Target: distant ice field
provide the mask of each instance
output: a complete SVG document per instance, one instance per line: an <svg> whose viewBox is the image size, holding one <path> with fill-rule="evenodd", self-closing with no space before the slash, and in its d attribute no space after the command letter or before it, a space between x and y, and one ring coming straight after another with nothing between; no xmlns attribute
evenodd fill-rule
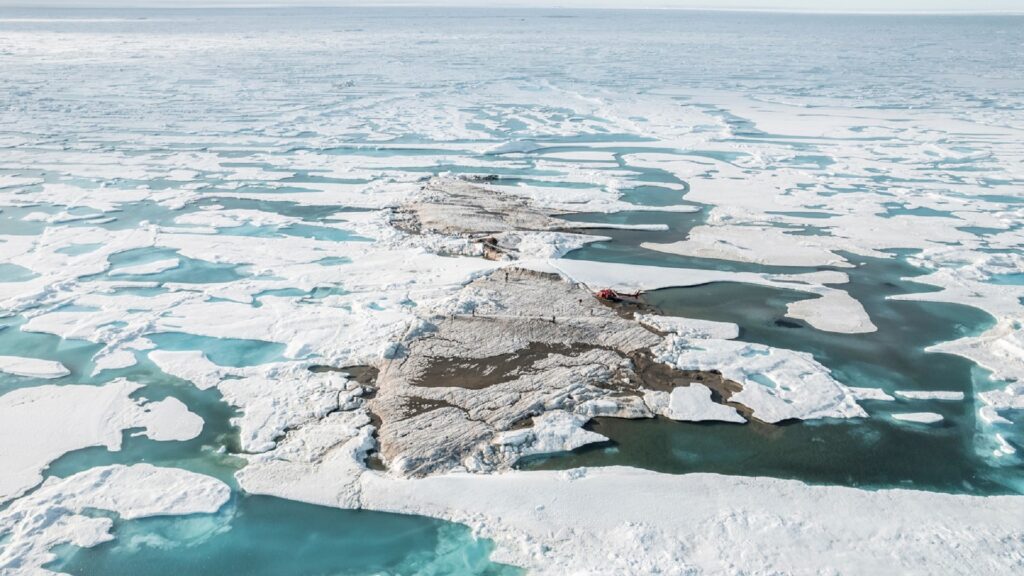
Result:
<svg viewBox="0 0 1024 576"><path fill-rule="evenodd" d="M1024 490L1024 16L841 16L747 13L392 8L268 9L0 9L0 414L0 469L16 461L18 471L0 477L0 569L38 567L73 575L245 570L247 574L392 573L505 574L538 564L540 558L509 551L507 533L421 507L401 510L381 495L377 509L409 513L354 511L344 489L312 493L298 480L269 496L248 493L243 473L273 461L306 458L316 465L325 424L352 436L345 454L359 456L368 419L330 420L359 403L350 381L307 367L366 364L384 357L431 311L448 307L459 288L498 264L439 253L444 239L410 240L386 224L387 211L412 197L430 175L462 175L593 225L585 243L536 238L530 260L594 287L641 288L664 315L736 324L737 338L660 349L666 358L706 363L785 403L776 424L597 418L587 425L609 441L523 459L517 472L622 465L671 474L705 472L877 490L895 488L978 496L1020 495ZM163 476L210 497L194 510L119 490L138 475L159 484ZM802 414L796 409L809 381L834 382L844 410ZM78 540L41 525L35 535L16 531L20 515L61 507ZM366 470L346 460L336 471L352 487ZM80 426L73 442L51 431ZM72 511L75 506L103 509L102 518ZM32 449L16 439L32 429Z"/></svg>

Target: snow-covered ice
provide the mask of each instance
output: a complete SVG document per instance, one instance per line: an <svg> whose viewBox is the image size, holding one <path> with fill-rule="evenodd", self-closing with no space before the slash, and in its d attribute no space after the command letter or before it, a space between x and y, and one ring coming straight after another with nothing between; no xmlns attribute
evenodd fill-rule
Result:
<svg viewBox="0 0 1024 576"><path fill-rule="evenodd" d="M696 382L687 386L674 388L671 393L654 391L646 393L644 398L645 402L651 410L668 418L680 421L719 421L741 423L746 423L745 419L732 407L712 402L712 392L708 387Z"/></svg>
<svg viewBox="0 0 1024 576"><path fill-rule="evenodd" d="M61 386L50 385L12 390L0 396L0 457L4 471L0 475L0 502L18 496L42 480L41 474L48 464L67 452L92 446L104 446L111 451L120 450L123 430L139 427L143 434L155 440L186 440L198 436L204 422L177 399L169 398L157 402L141 403L129 397L142 386L122 379L102 386L73 385Z"/></svg>
<svg viewBox="0 0 1024 576"><path fill-rule="evenodd" d="M891 415L893 419L904 422L909 422L921 424L934 424L943 421L943 416L939 414L930 412L918 412L914 413L894 413Z"/></svg>
<svg viewBox="0 0 1024 576"><path fill-rule="evenodd" d="M915 400L932 400L959 401L964 399L964 393L957 391L918 391L898 390L894 392L896 396L906 399Z"/></svg>
<svg viewBox="0 0 1024 576"><path fill-rule="evenodd" d="M42 567L56 557L51 549L66 544L87 548L112 540L112 522L110 518L89 513L96 510L109 511L126 520L157 516L214 513L228 502L231 491L226 484L213 478L179 469L155 467L149 464L137 464L130 466L118 465L93 468L65 478L50 478L35 492L14 502L0 513L0 537L4 537L4 545L0 552L0 572L7 574L56 574Z"/></svg>
<svg viewBox="0 0 1024 576"><path fill-rule="evenodd" d="M68 375L70 372L61 362L34 358L17 357L11 356L0 356L0 372L20 376L35 378L51 379L58 378Z"/></svg>

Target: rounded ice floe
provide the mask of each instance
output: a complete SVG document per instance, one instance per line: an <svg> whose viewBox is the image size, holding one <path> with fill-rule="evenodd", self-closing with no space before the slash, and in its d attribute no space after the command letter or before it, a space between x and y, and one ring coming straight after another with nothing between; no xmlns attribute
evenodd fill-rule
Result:
<svg viewBox="0 0 1024 576"><path fill-rule="evenodd" d="M891 415L893 419L904 422L909 422L921 424L934 424L943 421L943 416L939 414L930 412L919 412L915 413L895 413Z"/></svg>
<svg viewBox="0 0 1024 576"><path fill-rule="evenodd" d="M18 389L0 396L0 470L0 503L22 493L42 480L41 472L50 462L71 451L92 446L103 446L112 451L120 450L123 429L144 428L141 433L155 440L186 440L199 436L203 423L202 419L189 411L180 401L172 398L143 405L129 396L142 386L120 378L103 386L72 385L62 386L51 385Z"/></svg>
<svg viewBox="0 0 1024 576"><path fill-rule="evenodd" d="M652 411L673 420L698 422L705 421L718 421L740 423L746 423L746 419L741 416L733 407L717 403L712 400L712 392L709 388L702 384L694 382L687 386L674 388L671 393L653 391L645 393L644 400Z"/></svg>
<svg viewBox="0 0 1024 576"><path fill-rule="evenodd" d="M41 359L10 356L0 356L0 373L5 373L20 376L35 378L51 379L58 378L68 375L71 372L60 362Z"/></svg>
<svg viewBox="0 0 1024 576"><path fill-rule="evenodd" d="M870 319L861 303L844 291L826 288L819 291L820 297L801 300L787 304L787 317L805 321L814 328L824 331L845 334L858 334L876 332L877 328Z"/></svg>
<svg viewBox="0 0 1024 576"><path fill-rule="evenodd" d="M175 397L168 397L161 401L149 403L143 406L143 412L136 417L136 425L146 428L142 434L156 441L185 441L198 437L202 431L204 422L201 417L189 411L186 405Z"/></svg>
<svg viewBox="0 0 1024 576"><path fill-rule="evenodd" d="M157 516L214 513L230 499L230 488L222 482L210 477L174 468L160 468L145 463L131 466L117 465L90 469L66 478L50 478L37 490L30 495L17 500L0 513L0 533L6 540L0 554L0 574L53 574L42 568L56 557L50 550L58 546L68 544L86 548L111 540L112 519L84 512L91 510L109 511L126 520Z"/></svg>

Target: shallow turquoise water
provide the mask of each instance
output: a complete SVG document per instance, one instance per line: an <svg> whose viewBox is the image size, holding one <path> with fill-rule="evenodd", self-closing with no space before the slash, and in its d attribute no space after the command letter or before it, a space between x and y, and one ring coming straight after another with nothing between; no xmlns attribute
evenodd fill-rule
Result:
<svg viewBox="0 0 1024 576"><path fill-rule="evenodd" d="M259 340L248 340L228 338L217 338L177 332L164 332L146 335L161 350L183 351L194 350L202 351L211 361L222 366L243 367L287 360L283 355L286 348L284 344Z"/></svg>
<svg viewBox="0 0 1024 576"><path fill-rule="evenodd" d="M83 278L87 280L103 277L113 280L124 281L183 283L205 283L228 282L244 277L238 266L217 263L191 258L180 254L174 250L166 249L140 248L113 254L108 259L111 265L110 271L97 276ZM117 274L118 269L136 266L176 257L179 262L177 267L154 274Z"/></svg>
<svg viewBox="0 0 1024 576"><path fill-rule="evenodd" d="M139 574L157 576L245 574L249 576L400 575L404 574L468 576L511 576L522 571L488 562L489 544L473 538L467 528L443 522L392 514L339 510L260 496L239 496L218 515L187 518L156 518L116 522L117 541L75 552L49 566L74 575Z"/></svg>
<svg viewBox="0 0 1024 576"><path fill-rule="evenodd" d="M32 279L37 276L31 270L15 264L7 263L0 263L0 282L20 282Z"/></svg>
<svg viewBox="0 0 1024 576"><path fill-rule="evenodd" d="M26 320L20 316L0 317L0 354L60 361L71 371L70 375L60 379L48 380L28 378L0 373L0 394L16 388L53 383L76 382L87 380L94 367L92 356L101 350L103 346L80 340L66 340L50 334L26 332L19 330Z"/></svg>

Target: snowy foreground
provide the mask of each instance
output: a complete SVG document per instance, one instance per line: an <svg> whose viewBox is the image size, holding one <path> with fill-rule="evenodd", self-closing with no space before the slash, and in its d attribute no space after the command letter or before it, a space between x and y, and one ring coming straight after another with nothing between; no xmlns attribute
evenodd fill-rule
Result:
<svg viewBox="0 0 1024 576"><path fill-rule="evenodd" d="M665 474L620 467L547 472L516 470L524 457L563 452L606 440L584 426L594 418L661 418L773 429L796 420L882 423L926 435L965 425L971 451L990 470L1019 470L1024 390L1024 203L1019 103L987 108L981 102L1013 99L1015 70L935 71L968 97L929 81L909 94L871 85L878 102L843 100L855 86L822 85L820 96L766 85L740 90L766 71L789 75L794 54L774 54L783 67L736 71L735 84L705 85L717 76L696 66L636 79L638 58L663 64L690 50L649 40L690 37L677 29L633 36L616 48L638 51L633 59L607 52L608 28L573 39L483 20L437 43L434 30L451 18L382 26L382 19L251 32L244 23L177 22L173 17L103 21L113 33L69 23L20 27L0 20L0 104L15 112L0 119L0 337L12 350L0 350L0 575L40 574L65 544L91 548L118 536L111 514L123 519L230 512L233 490L337 507L423 515L462 523L496 543L493 558L542 574L1012 574L1024 572L1024 496L970 496L888 489L873 491L771 478ZM592 294L606 287L628 292L732 282L799 295L778 313L809 336L871 337L882 317L856 296L859 259L906 265L921 289L892 299L957 304L986 311L993 321L927 348L963 357L987 372L959 391L917 382L923 389L884 387L863 375L841 374L807 352L745 341L740 326L600 303ZM166 465L79 466L60 478L51 469L64 456L100 446L107 456L136 441L188 446L199 437L204 445ZM628 255L597 262L566 257L573 250L605 243L613 232L640 239ZM245 464L219 478L168 466L236 456ZM660 215L684 232L662 223L587 222L621 214ZM204 421L199 396L234 411L221 422ZM975 74L997 79L993 94L973 94ZM851 83L866 86L881 65L903 66L884 59ZM966 419L953 423L938 412L963 405ZM230 418L230 438L204 435ZM729 63L750 61L715 40ZM692 79L693 86L664 86L669 77ZM542 79L566 69L569 81Z"/></svg>
<svg viewBox="0 0 1024 576"><path fill-rule="evenodd" d="M811 487L794 481L701 474L673 476L626 468L604 468L537 473L514 473L491 476L456 475L418 480L393 480L374 473L362 477L360 502L377 509L408 511L465 522L497 541L496 559L526 566L538 574L733 574L737 573L940 574L1014 573L1024 564L1022 515L1024 500L1018 497L966 497L897 490L871 492L839 487Z"/></svg>

